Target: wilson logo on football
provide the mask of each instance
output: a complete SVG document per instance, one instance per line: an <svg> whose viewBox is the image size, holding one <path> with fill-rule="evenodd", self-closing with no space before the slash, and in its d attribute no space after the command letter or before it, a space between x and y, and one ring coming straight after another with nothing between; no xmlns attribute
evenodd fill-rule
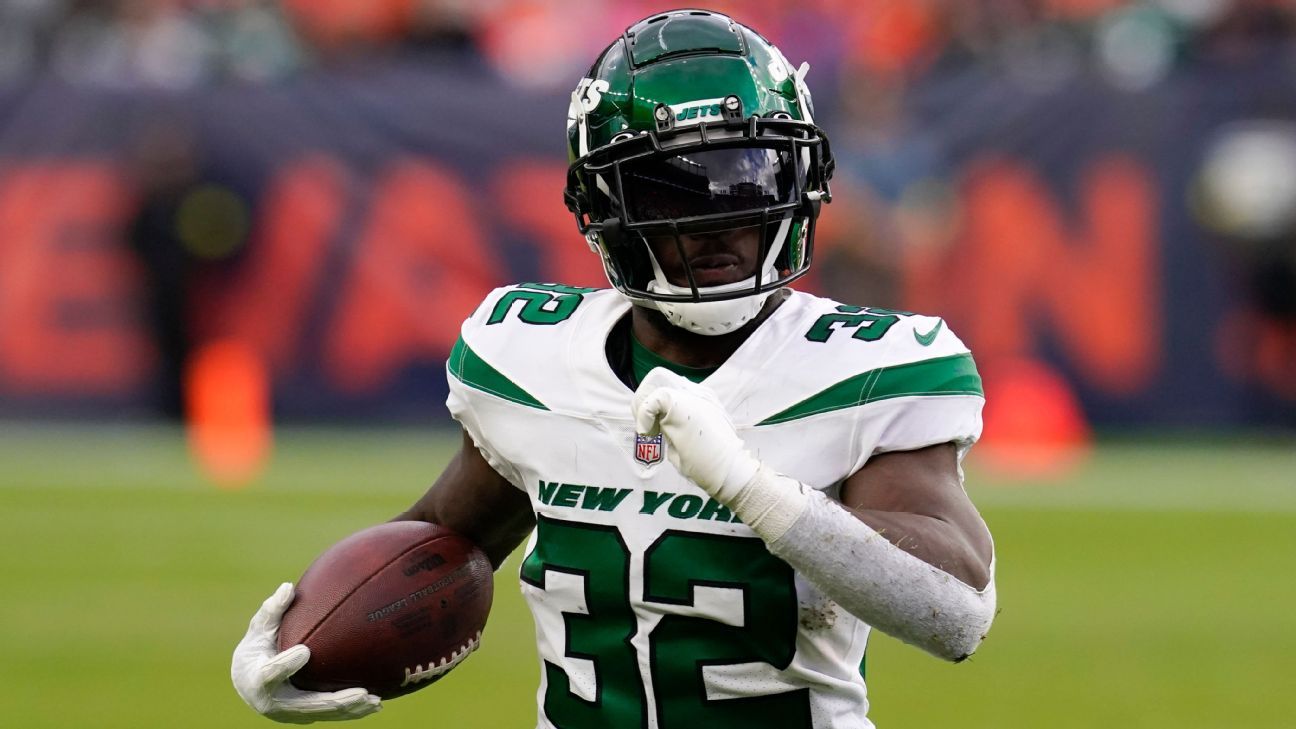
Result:
<svg viewBox="0 0 1296 729"><path fill-rule="evenodd" d="M412 576L420 571L431 571L447 562L441 554L434 554L411 564L405 567L403 574L408 577Z"/></svg>

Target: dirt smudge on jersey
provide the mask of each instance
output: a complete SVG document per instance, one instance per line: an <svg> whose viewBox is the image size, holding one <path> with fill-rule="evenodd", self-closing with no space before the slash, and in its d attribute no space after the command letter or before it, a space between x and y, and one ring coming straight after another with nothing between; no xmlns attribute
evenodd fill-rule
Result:
<svg viewBox="0 0 1296 729"><path fill-rule="evenodd" d="M838 617L838 605L827 597L819 596L809 602L799 601L799 623L802 629L809 631L829 630L834 626Z"/></svg>

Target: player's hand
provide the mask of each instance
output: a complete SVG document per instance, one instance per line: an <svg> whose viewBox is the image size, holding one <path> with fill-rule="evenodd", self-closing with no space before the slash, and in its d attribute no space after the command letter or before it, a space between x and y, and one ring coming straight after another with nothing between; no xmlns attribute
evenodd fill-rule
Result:
<svg viewBox="0 0 1296 729"><path fill-rule="evenodd" d="M281 619L294 597L293 584L285 583L264 602L251 621L247 632L234 651L231 672L235 689L247 704L266 717L284 723L306 724L316 721L334 721L360 718L381 709L381 699L361 687L328 693L304 691L289 685L288 678L306 664L310 656L309 648L302 643L279 653L276 646Z"/></svg>
<svg viewBox="0 0 1296 729"><path fill-rule="evenodd" d="M667 458L680 472L722 503L728 505L734 495L755 473L760 464L745 449L726 410L713 391L701 384L694 383L663 368L655 368L642 380L633 397L632 412L638 432L649 435L665 434Z"/></svg>

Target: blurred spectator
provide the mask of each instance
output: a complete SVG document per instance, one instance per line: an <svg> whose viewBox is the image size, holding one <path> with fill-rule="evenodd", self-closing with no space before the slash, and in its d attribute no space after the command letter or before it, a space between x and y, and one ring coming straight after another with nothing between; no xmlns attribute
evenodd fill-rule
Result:
<svg viewBox="0 0 1296 729"><path fill-rule="evenodd" d="M334 53L344 50L374 48L394 44L409 30L412 18L413 3L409 0L366 0L360 3L353 0L283 0L284 7L303 36L315 47L326 53Z"/></svg>
<svg viewBox="0 0 1296 729"><path fill-rule="evenodd" d="M51 67L74 82L119 87L142 86L177 88L232 79L260 81L282 78L317 60L387 52L405 47L475 49L495 64L502 76L522 85L549 87L564 83L599 50L595 41L666 5L647 0L0 0L0 86ZM736 14L775 39L794 62L809 60L821 81L844 63L871 75L913 78L932 68L999 62L1026 75L1049 75L1083 62L1082 54L1119 85L1140 89L1164 77L1173 63L1187 52L1224 56L1254 54L1257 41L1291 40L1296 33L1296 4L1279 0L810 0L794 4L776 0L711 0L706 7Z"/></svg>
<svg viewBox="0 0 1296 729"><path fill-rule="evenodd" d="M231 78L263 81L281 77L302 67L303 53L294 33L283 20L278 4L270 0L120 0L109 2L86 2L82 0L0 0L0 83L49 68L72 83L117 88L146 87L168 89L181 89Z"/></svg>
<svg viewBox="0 0 1296 729"><path fill-rule="evenodd" d="M218 13L208 10L206 27L213 35L225 74L235 78L256 82L272 81L283 78L301 68L305 61L305 54L292 29L275 4L261 0L228 0L229 7L237 11Z"/></svg>
<svg viewBox="0 0 1296 729"><path fill-rule="evenodd" d="M133 128L125 162L136 194L136 207L127 225L126 237L142 268L145 317L158 355L157 406L164 415L178 419L184 412L184 376L204 322L197 290L244 251L250 228L249 206L239 194L214 180L197 132L184 111L158 112Z"/></svg>
<svg viewBox="0 0 1296 729"><path fill-rule="evenodd" d="M1296 383L1291 376L1296 370L1296 113L1277 118L1253 119L1234 123L1220 130L1206 151L1194 185L1194 211L1203 227L1212 232L1222 256L1244 294L1244 308L1234 313L1235 322L1226 346L1228 360L1238 375L1263 381L1271 390L1296 400Z"/></svg>
<svg viewBox="0 0 1296 729"><path fill-rule="evenodd" d="M207 80L213 74L215 47L211 39L199 26L198 18L173 4L154 0L121 0L113 5L77 9L54 35L51 52L56 70L69 81L114 87L151 86L166 88L185 88Z"/></svg>
<svg viewBox="0 0 1296 729"><path fill-rule="evenodd" d="M128 163L137 189L138 206L129 224L127 234L132 251L136 254L144 272L144 301L149 327L159 358L157 405L166 417L178 419L183 415L182 373L191 350L189 292L195 258L181 238L178 220L184 201L200 183L201 165L196 139L189 125L174 119L159 118L144 125L137 132L129 153Z"/></svg>

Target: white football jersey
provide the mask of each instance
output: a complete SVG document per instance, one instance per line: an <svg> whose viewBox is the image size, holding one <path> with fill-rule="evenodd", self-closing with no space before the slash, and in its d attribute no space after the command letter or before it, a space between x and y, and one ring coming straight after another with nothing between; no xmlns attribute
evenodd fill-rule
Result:
<svg viewBox="0 0 1296 729"><path fill-rule="evenodd" d="M610 332L631 306L619 292L527 283L494 291L465 323L449 361L449 408L496 470L529 496L538 521L520 570L521 588L534 616L541 667L538 727L576 729L871 728L862 667L870 627L832 602L769 551L750 529L677 471L664 456L669 443L637 437L631 415L631 391L614 372L604 349ZM981 434L982 389L970 352L939 318L845 305L796 291L705 382L727 408L747 447L767 465L836 498L841 483L875 454L954 441L964 451Z"/></svg>

